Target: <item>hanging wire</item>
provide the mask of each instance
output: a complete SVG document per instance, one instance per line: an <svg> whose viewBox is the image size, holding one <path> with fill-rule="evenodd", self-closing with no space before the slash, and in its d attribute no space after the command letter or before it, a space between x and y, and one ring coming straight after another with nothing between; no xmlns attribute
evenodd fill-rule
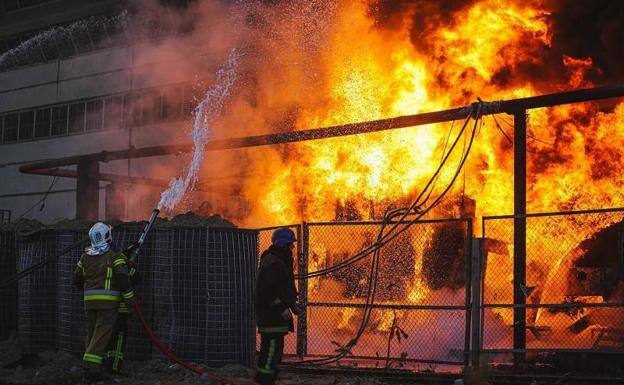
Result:
<svg viewBox="0 0 624 385"><path fill-rule="evenodd" d="M476 111L471 111L453 145L428 183L411 206L407 209L387 210L378 235L376 243L358 254L370 249L365 255L349 258L349 264L342 266L343 268L372 253L369 282L363 316L356 335L344 345L337 350L337 354L319 359L307 360L290 364L294 365L325 365L339 360L347 356L356 345L367 327L373 309L376 290L381 248L407 230L439 203L452 187L463 168L472 147L481 117L482 104L481 100L476 106ZM467 124L471 117L475 120L467 148L463 151L461 159L452 179L430 206L423 210L414 212L414 208L418 207L418 203L424 193L440 172L458 141L463 135ZM394 223L392 218L402 211L403 213L401 219ZM320 270L300 277L317 276L321 275ZM416 217L405 224L404 219L410 214ZM384 234L385 227L391 223L395 224ZM325 270L329 271L337 267L337 265ZM400 229L396 230L399 225L405 225Z"/></svg>

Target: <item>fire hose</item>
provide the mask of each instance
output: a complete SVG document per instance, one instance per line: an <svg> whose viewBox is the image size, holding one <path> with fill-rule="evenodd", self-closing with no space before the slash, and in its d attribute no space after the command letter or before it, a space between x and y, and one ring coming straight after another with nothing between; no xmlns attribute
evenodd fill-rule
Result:
<svg viewBox="0 0 624 385"><path fill-rule="evenodd" d="M212 374L208 373L203 369L183 360L183 359L179 357L165 345L162 341L158 339L150 326L145 319L139 302L136 299L133 303L133 307L136 315L144 330L148 337L161 352L170 360L195 373L206 377L211 380L218 381L224 384L235 385L233 382L225 378Z"/></svg>

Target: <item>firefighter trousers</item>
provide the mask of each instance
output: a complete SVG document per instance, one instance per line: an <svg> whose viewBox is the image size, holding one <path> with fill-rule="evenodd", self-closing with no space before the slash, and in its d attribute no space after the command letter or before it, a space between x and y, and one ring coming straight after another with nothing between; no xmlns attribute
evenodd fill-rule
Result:
<svg viewBox="0 0 624 385"><path fill-rule="evenodd" d="M261 333L261 346L258 360L256 378L256 382L260 385L274 385L278 374L277 366L281 363L283 354L285 334L265 333Z"/></svg>
<svg viewBox="0 0 624 385"><path fill-rule="evenodd" d="M109 372L119 373L121 369L124 358L124 354L128 331L128 318L129 314L124 312L119 312L117 318L114 331L109 343L107 357L105 360L105 366Z"/></svg>
<svg viewBox="0 0 624 385"><path fill-rule="evenodd" d="M117 307L109 309L85 310L85 325L86 329L85 350L83 358L83 362L86 368L101 368L104 360L106 358L108 345L114 331L117 318Z"/></svg>

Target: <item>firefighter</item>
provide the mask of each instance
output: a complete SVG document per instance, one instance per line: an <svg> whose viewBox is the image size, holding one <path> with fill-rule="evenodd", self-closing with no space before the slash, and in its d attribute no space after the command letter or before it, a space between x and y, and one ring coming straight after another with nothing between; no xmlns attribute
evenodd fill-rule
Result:
<svg viewBox="0 0 624 385"><path fill-rule="evenodd" d="M297 292L295 287L293 269L293 251L296 238L292 230L285 228L279 228L272 234L272 245L262 254L257 274L256 291L256 315L258 330L261 336L261 345L257 368L256 381L261 385L274 385L277 375L277 367L280 363L282 358L284 345L284 338L287 333L294 331L292 313L299 316L301 307L297 302Z"/></svg>
<svg viewBox="0 0 624 385"><path fill-rule="evenodd" d="M122 253L114 251L111 247L112 240L111 228L107 225L98 221L89 231L91 246L87 247L77 263L74 275L74 279L77 286L84 291L85 327L86 331L85 350L83 361L86 379L91 380L107 379L107 376L102 365L107 355L107 349L115 329L120 302L124 302L130 308L135 295L129 278L128 261Z"/></svg>
<svg viewBox="0 0 624 385"><path fill-rule="evenodd" d="M130 315L130 310L125 301L121 301L118 308L117 318L113 335L109 343L107 356L104 362L104 366L109 372L117 374L120 373L123 364L125 348L128 337L128 319ZM128 261L128 274L133 288L136 287L139 280L136 263L132 257ZM137 245L133 244L125 250L125 255L132 255L132 251ZM110 249L119 250L113 242Z"/></svg>

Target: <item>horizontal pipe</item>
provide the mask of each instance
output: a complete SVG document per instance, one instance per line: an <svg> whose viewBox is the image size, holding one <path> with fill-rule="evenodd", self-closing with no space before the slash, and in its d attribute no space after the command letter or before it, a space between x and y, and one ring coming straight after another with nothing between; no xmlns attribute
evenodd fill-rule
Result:
<svg viewBox="0 0 624 385"><path fill-rule="evenodd" d="M463 107L378 120L313 129L301 130L273 134L216 140L208 142L204 148L208 151L222 150L288 143L368 133L458 120L467 118L471 113L470 105ZM519 110L523 110L604 99L624 96L624 84L557 93L490 103L485 103L482 115L489 115L503 112L512 113ZM194 145L190 143L177 144L103 152L30 163L20 166L20 171L24 173L30 173L34 170L72 165L84 162L97 161L105 162L124 159L158 156L189 152L193 151Z"/></svg>
<svg viewBox="0 0 624 385"><path fill-rule="evenodd" d="M107 182L129 184L137 184L161 187L169 187L169 181L143 177L136 177L107 173L103 173L99 172L97 176L99 180ZM77 178L77 171L57 168L49 168L47 169L39 169L29 172L32 174L53 176L69 178Z"/></svg>

